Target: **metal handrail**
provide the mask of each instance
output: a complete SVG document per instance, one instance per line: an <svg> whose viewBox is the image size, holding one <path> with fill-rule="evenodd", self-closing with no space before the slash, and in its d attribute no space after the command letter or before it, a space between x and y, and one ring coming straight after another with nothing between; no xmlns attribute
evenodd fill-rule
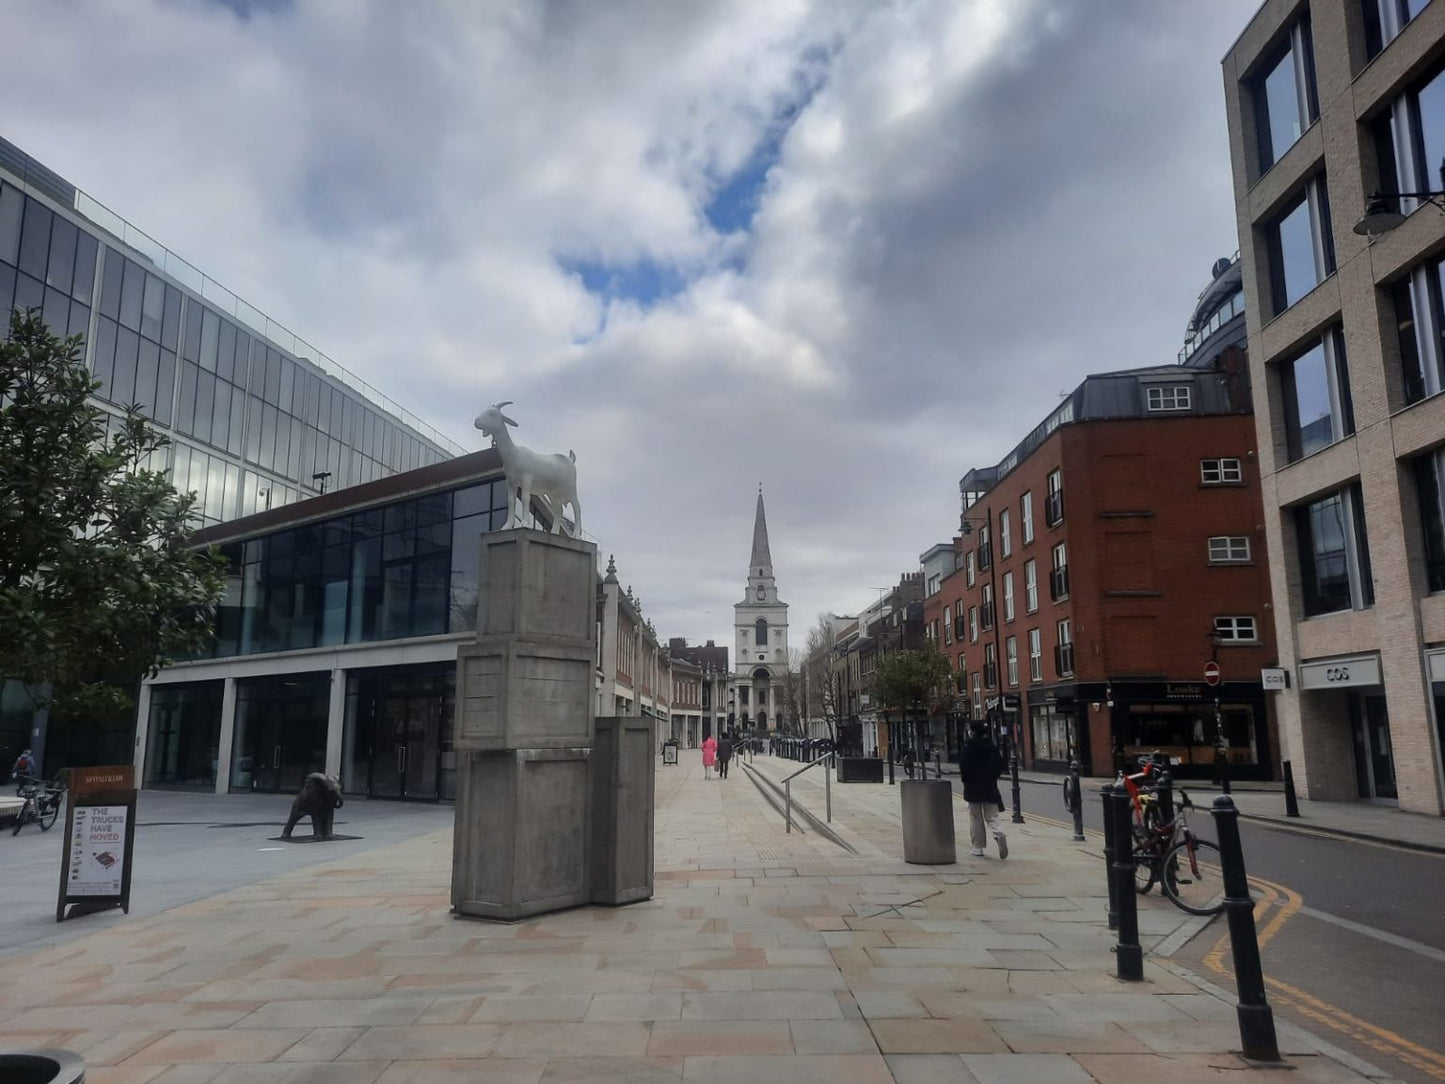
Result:
<svg viewBox="0 0 1445 1084"><path fill-rule="evenodd" d="M791 781L796 777L821 764L825 764L829 761L836 761L836 752L829 751L786 777L783 781L785 792L785 818L786 832L791 833L792 824L791 809ZM825 788L826 821L831 824L831 778L826 768L824 772Z"/></svg>

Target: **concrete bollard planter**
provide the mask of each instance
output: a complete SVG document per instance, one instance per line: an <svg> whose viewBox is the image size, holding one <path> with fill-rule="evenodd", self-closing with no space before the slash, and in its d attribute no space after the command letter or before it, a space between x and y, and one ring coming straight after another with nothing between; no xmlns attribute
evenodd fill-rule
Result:
<svg viewBox="0 0 1445 1084"><path fill-rule="evenodd" d="M900 785L905 862L913 864L951 864L957 861L953 811L952 785L948 780L905 780Z"/></svg>

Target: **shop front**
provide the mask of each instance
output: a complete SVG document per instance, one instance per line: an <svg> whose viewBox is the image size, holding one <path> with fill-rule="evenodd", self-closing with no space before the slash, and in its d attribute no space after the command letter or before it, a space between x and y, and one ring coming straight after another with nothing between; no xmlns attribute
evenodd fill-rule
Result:
<svg viewBox="0 0 1445 1084"><path fill-rule="evenodd" d="M157 686L151 693L150 710L149 747L145 763L145 786L214 791L217 773L224 682L217 680Z"/></svg>
<svg viewBox="0 0 1445 1084"><path fill-rule="evenodd" d="M1437 775L1437 782L1441 784L1443 793L1445 793L1445 648L1435 647L1426 651L1426 663L1431 696L1431 711L1435 729L1435 767Z"/></svg>
<svg viewBox="0 0 1445 1084"><path fill-rule="evenodd" d="M1274 778L1273 758L1264 693L1260 683L1240 681L1210 686L1202 682L1112 682L1110 716L1116 759L1132 770L1143 755L1158 752L1170 758L1172 774L1181 779L1219 779L1224 763L1232 780L1269 780Z"/></svg>
<svg viewBox="0 0 1445 1084"><path fill-rule="evenodd" d="M1355 783L1358 797L1393 801L1398 798L1393 747L1380 658L1377 654L1308 660L1299 665L1299 686L1302 692L1337 700L1342 697L1349 723L1354 754Z"/></svg>

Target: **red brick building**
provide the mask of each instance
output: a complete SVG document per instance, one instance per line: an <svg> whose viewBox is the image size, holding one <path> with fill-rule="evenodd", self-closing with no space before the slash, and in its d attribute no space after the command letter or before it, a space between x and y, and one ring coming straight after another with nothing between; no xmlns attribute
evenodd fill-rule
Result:
<svg viewBox="0 0 1445 1084"><path fill-rule="evenodd" d="M1217 747L1226 747L1232 778L1274 778L1279 755L1259 670L1276 663L1253 420L1242 351L1232 346L1203 367L1175 365L1091 375L997 466L972 470L961 479L961 533L954 541L956 565L926 602L925 625L960 671L961 715L993 720L1005 738L1017 734L1025 766L1062 770L1076 753L1086 774L1111 774L1119 762L1156 749L1178 758L1181 778L1212 775ZM1206 683L1206 665L1215 661L1223 678L1216 687Z"/></svg>

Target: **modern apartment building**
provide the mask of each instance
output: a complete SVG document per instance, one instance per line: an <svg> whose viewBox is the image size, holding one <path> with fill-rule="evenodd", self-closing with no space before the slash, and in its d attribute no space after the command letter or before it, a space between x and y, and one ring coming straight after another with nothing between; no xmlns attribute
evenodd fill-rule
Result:
<svg viewBox="0 0 1445 1084"><path fill-rule="evenodd" d="M7 320L12 307L38 309L54 332L84 335L86 362L101 385L93 402L115 421L134 403L173 441L162 454L178 489L196 491L198 520L207 526L448 459L465 451L9 142L0 138L0 311ZM45 767L130 756L130 720L86 728L84 735L36 724L29 699L12 682L0 703L0 749L49 741Z"/></svg>
<svg viewBox="0 0 1445 1084"><path fill-rule="evenodd" d="M1234 778L1273 778L1276 748L1259 670L1275 661L1249 391L1238 341L1238 317L1215 322L1237 293L1234 261L1222 260L1190 326L1212 330L1187 347L1186 363L1090 375L998 464L969 471L960 482L962 513L955 570L944 575L925 615L954 666L969 718L991 720L1005 741L1017 740L1025 765L1062 771L1075 755L1087 773L1111 775L1117 764L1156 749L1176 758L1180 777L1211 776L1222 753Z"/></svg>
<svg viewBox="0 0 1445 1084"><path fill-rule="evenodd" d="M1275 695L1283 748L1303 793L1312 798L1369 798L1436 815L1445 807L1441 752L1445 730L1445 403L1445 310L1441 287L1445 215L1420 199L1393 195L1440 190L1445 141L1445 4L1420 0L1266 0L1223 61L1252 380L1257 404L1258 460L1280 664L1290 684ZM1366 208L1376 191L1386 194L1383 206Z"/></svg>

